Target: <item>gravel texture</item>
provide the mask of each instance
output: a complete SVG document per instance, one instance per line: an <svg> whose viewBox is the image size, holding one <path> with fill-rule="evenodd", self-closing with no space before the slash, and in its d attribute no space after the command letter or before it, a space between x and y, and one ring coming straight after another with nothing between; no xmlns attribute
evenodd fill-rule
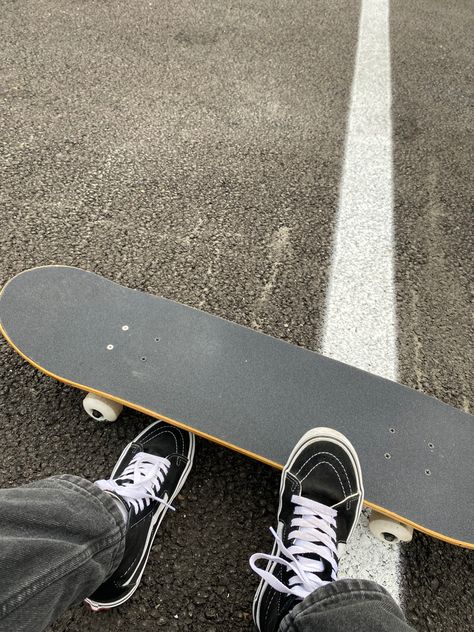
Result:
<svg viewBox="0 0 474 632"><path fill-rule="evenodd" d="M51 263L78 265L128 285L193 305L313 349L319 347L334 214L336 208L357 32L358 4L345 2L199 1L73 2L69 0L5 2L1 27L4 69L0 97L2 239L0 243L1 283L24 268ZM417 10L407 2L393 2L392 30L399 340L403 381L472 412L472 258L472 235L469 162L472 168L472 120L469 116L469 2L423 2ZM195 468L180 496L176 514L166 516L141 587L125 607L97 616L81 607L73 609L52 627L53 632L139 630L251 630L251 601L257 582L247 564L253 551L268 551L277 503L278 473L199 439ZM80 409L81 394L38 374L1 341L0 362L1 486L11 486L66 470L93 479L107 475L124 445L147 423L141 415L128 410L119 424L103 426L90 421ZM416 630L472 630L473 553L419 537L402 551L403 601Z"/></svg>
<svg viewBox="0 0 474 632"><path fill-rule="evenodd" d="M469 24L474 16L471 2L432 2L423 0L415 5L405 2L393 3L391 20L396 228L400 371L401 381L473 414L474 390L472 351L474 344L473 307L474 285L473 247L474 239L472 170L474 137L473 98L472 81L474 50ZM409 620L420 630L474 630L474 552L456 548L417 534L414 545L402 548L405 604Z"/></svg>

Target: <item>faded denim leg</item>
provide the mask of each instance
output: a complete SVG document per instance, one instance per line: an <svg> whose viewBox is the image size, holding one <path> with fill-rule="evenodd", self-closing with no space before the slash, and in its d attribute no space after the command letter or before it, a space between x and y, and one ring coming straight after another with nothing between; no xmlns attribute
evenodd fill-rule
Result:
<svg viewBox="0 0 474 632"><path fill-rule="evenodd" d="M21 487L0 490L0 632L37 632L44 629L70 606L79 602L94 592L118 567L124 552L126 527L122 516L112 497L87 480L71 475L61 475L32 483Z"/></svg>
<svg viewBox="0 0 474 632"><path fill-rule="evenodd" d="M316 590L295 607L282 621L279 628L279 632L413 632L413 628L408 625L402 612L397 604L385 589L374 582L366 580L348 579L343 579L324 586Z"/></svg>

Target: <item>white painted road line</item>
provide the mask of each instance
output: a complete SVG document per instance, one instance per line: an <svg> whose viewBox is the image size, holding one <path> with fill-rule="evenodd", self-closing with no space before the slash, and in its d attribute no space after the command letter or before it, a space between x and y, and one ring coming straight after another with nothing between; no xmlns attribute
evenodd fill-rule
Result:
<svg viewBox="0 0 474 632"><path fill-rule="evenodd" d="M326 355L393 380L397 378L396 319L396 304L394 276L391 93L389 26L389 0L362 0L357 51L346 140L343 173L334 236L322 346L322 352ZM341 563L341 576L365 577L373 579L384 585L392 594L395 599L399 600L399 549L377 541L360 525Z"/></svg>
<svg viewBox="0 0 474 632"><path fill-rule="evenodd" d="M327 307L323 340L323 351L349 363L391 379L397 379L396 322L393 261L394 256L393 229L391 97L388 4L387 0L363 0L359 31L359 37L345 150L345 158L328 291Z"/></svg>

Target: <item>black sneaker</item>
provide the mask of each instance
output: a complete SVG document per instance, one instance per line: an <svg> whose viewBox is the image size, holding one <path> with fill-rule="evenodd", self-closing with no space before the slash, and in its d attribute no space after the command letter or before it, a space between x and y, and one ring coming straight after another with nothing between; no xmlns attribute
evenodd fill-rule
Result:
<svg viewBox="0 0 474 632"><path fill-rule="evenodd" d="M363 499L363 488L360 464L354 448L343 434L328 428L316 428L306 433L294 448L282 473L277 533L271 529L275 542L271 555L257 554L250 558L250 567L262 577L254 599L253 608L254 622L260 632L276 632L282 620L297 603L318 588L337 579L338 560L357 523L361 511ZM260 559L268 562L265 570L258 568L256 564Z"/></svg>
<svg viewBox="0 0 474 632"><path fill-rule="evenodd" d="M191 469L194 455L195 443L193 434L161 421L153 423L142 432L125 448L108 480L100 480L95 483L105 491L117 497L124 505L128 519L128 525L124 556L120 565L110 578L97 589L92 596L85 600L92 610L106 610L120 605L130 598L138 587L145 568L156 533L171 503L182 487Z"/></svg>

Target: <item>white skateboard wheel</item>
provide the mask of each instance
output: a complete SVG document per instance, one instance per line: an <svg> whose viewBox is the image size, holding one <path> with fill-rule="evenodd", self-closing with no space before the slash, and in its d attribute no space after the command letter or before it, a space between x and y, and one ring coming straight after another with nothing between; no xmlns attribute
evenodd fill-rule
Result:
<svg viewBox="0 0 474 632"><path fill-rule="evenodd" d="M413 532L413 528L409 526L389 518L373 510L369 518L369 528L373 535L380 541L393 543L404 542L409 542L412 540Z"/></svg>
<svg viewBox="0 0 474 632"><path fill-rule="evenodd" d="M89 393L83 400L83 405L85 410L89 416L98 421L103 421L112 422L116 421L122 411L123 407L122 404L93 393Z"/></svg>

